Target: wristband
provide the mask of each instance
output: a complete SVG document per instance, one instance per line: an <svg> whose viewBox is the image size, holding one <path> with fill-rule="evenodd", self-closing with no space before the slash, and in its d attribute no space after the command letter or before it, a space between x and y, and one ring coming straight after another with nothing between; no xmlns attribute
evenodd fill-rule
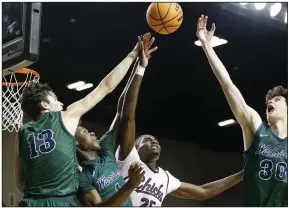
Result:
<svg viewBox="0 0 289 208"><path fill-rule="evenodd" d="M136 74L142 76L144 76L145 70L145 68L140 65L138 65L136 70Z"/></svg>

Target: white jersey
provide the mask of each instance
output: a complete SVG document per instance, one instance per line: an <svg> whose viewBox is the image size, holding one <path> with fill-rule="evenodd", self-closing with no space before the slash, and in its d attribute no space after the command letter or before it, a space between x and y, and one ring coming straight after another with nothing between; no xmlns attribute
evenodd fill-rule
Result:
<svg viewBox="0 0 289 208"><path fill-rule="evenodd" d="M179 188L181 184L181 182L170 174L168 171L164 171L163 169L159 167L157 172L151 170L146 164L141 161L135 146L130 153L124 161L120 161L118 155L119 157L119 146L115 154L117 163L122 175L127 182L128 178L128 171L131 165L135 160L141 163L143 168L146 172L139 187L134 190L130 196L132 201L133 206L151 207L152 206L161 206L164 199L166 195Z"/></svg>

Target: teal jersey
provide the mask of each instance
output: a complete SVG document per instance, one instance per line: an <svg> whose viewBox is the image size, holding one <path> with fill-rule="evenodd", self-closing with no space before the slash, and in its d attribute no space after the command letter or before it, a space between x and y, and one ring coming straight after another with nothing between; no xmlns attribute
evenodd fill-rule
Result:
<svg viewBox="0 0 289 208"><path fill-rule="evenodd" d="M95 160L88 161L82 164L83 170L80 175L79 188L80 195L82 196L94 189L98 192L100 196L103 201L114 195L125 183L125 182L117 165L114 153L116 148L116 133L113 131L109 131L101 137L100 144L101 150L98 158ZM132 207L132 203L130 198L121 206L128 206Z"/></svg>
<svg viewBox="0 0 289 208"><path fill-rule="evenodd" d="M75 137L70 134L66 129L62 121L61 112L50 112L45 114L40 120L27 123L21 128L18 135L19 141L19 154L24 174L24 195L58 196L64 196L76 192L78 185L78 168L76 156L75 141Z"/></svg>
<svg viewBox="0 0 289 208"><path fill-rule="evenodd" d="M288 206L288 183L287 166L288 158L287 160L288 148L288 138L282 139L277 136L268 128L262 123L255 134L254 141L248 150L244 154L245 158L243 183L244 199L244 205L252 207L269 206L273 207L280 206Z"/></svg>

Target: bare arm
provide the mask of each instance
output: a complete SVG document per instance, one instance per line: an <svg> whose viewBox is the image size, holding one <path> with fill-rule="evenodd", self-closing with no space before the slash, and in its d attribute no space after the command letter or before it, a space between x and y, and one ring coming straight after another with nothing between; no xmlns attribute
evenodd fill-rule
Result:
<svg viewBox="0 0 289 208"><path fill-rule="evenodd" d="M187 183L182 183L180 187L176 190L169 194L181 198L199 200L205 200L221 193L240 182L243 178L243 171L240 172L235 174L219 180L199 186Z"/></svg>
<svg viewBox="0 0 289 208"><path fill-rule="evenodd" d="M105 77L95 89L84 98L74 103L69 106L68 107L65 113L65 117L70 118L76 118L78 119L97 104L99 102L108 94L114 90L115 88L121 81L124 77L128 71L130 66L136 58L137 57L137 53L138 47L136 46L134 50L119 64Z"/></svg>
<svg viewBox="0 0 289 208"><path fill-rule="evenodd" d="M123 91L120 97L119 98L117 108L117 112L115 117L110 127L110 130L114 130L114 131L118 132L120 124L120 117L123 106L124 101L124 97L129 86L130 82L131 82L137 66L139 62L137 58L134 63L133 69L131 70L131 74Z"/></svg>
<svg viewBox="0 0 289 208"><path fill-rule="evenodd" d="M140 59L139 65L136 66L136 72L131 82L125 95L124 102L121 114L121 130L119 135L120 143L119 160L124 160L129 154L134 146L135 140L135 112L138 99L139 91L145 70L148 65L148 61L151 53L157 50L157 46L149 50L152 45L154 41L154 37L150 40L151 35L148 33L141 39L139 36L139 43L140 47L139 54L139 61Z"/></svg>
<svg viewBox="0 0 289 208"><path fill-rule="evenodd" d="M95 189L84 195L82 202L84 206L88 206L105 207L112 207L116 206L120 207L128 198L133 191L135 189L127 183L122 187L112 196L108 199L104 201L101 200L101 198L98 193Z"/></svg>
<svg viewBox="0 0 289 208"><path fill-rule="evenodd" d="M213 24L211 32L206 30L207 18L202 16L198 21L198 26L197 35L200 40L202 44L203 49L205 52L211 67L221 86L232 111L235 117L242 128L250 128L253 134L254 134L259 126L262 122L261 118L257 112L247 105L242 95L237 87L233 83L225 67L221 61L218 57L211 45L211 39L214 33L215 29L215 25ZM252 142L253 136L244 138L245 148L246 150L250 146Z"/></svg>
<svg viewBox="0 0 289 208"><path fill-rule="evenodd" d="M139 90L141 85L142 79L143 78L141 75L135 74L129 87L125 96L123 108L121 115L121 121L120 142L120 147L119 158L120 160L124 160L128 155L131 151L134 145L135 141L135 111L138 99Z"/></svg>
<svg viewBox="0 0 289 208"><path fill-rule="evenodd" d="M16 188L19 192L23 192L24 190L23 171L20 160L19 153L19 141L17 135L15 139L14 157L14 177Z"/></svg>

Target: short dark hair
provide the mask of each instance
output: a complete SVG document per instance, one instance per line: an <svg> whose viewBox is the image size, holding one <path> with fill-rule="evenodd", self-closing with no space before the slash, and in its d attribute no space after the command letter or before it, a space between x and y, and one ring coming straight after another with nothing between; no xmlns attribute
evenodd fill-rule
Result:
<svg viewBox="0 0 289 208"><path fill-rule="evenodd" d="M277 96L281 96L285 98L286 103L288 106L288 93L287 89L282 86L277 86L269 90L266 96L266 105L268 104L269 100L270 100Z"/></svg>
<svg viewBox="0 0 289 208"><path fill-rule="evenodd" d="M49 84L36 83L32 83L25 87L20 101L21 103L21 107L24 112L33 119L36 119L39 114L41 110L40 103L43 101L47 101L47 96L49 93L54 91L47 85Z"/></svg>
<svg viewBox="0 0 289 208"><path fill-rule="evenodd" d="M140 143L143 139L148 137L149 138L154 137L152 138L156 138L154 136L147 134L143 135L142 135L137 138L135 142L135 143L136 148L138 148L140 144Z"/></svg>

